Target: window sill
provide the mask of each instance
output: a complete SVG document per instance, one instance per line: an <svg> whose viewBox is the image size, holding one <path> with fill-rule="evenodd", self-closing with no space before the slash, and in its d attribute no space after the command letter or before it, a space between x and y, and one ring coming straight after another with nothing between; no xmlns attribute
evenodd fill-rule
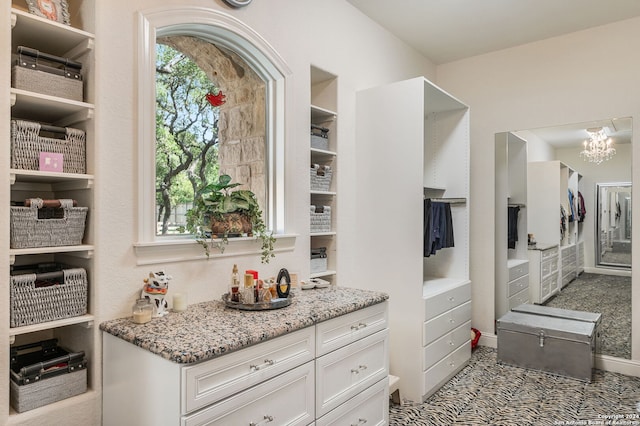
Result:
<svg viewBox="0 0 640 426"><path fill-rule="evenodd" d="M134 249L137 259L137 265L145 265L175 263L180 262L198 260L202 259L207 260L207 257L201 245L192 239L175 239L173 240L162 240L151 242L144 242L134 243ZM210 259L239 256L252 255L260 255L260 241L253 237L229 238L229 243L225 248L224 253L222 253L215 247L211 248ZM276 240L274 251L275 254L288 251L293 251L297 234L280 234L275 236Z"/></svg>

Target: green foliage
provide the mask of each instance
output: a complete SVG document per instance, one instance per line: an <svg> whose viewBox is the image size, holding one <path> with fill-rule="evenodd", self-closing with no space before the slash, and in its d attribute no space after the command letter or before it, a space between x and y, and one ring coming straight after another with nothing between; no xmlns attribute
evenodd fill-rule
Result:
<svg viewBox="0 0 640 426"><path fill-rule="evenodd" d="M249 190L239 190L231 191L231 189L238 187L240 183L231 183L230 175L221 175L216 182L207 184L199 189L194 200L194 206L187 213L187 220L186 229L196 235L198 243L202 245L208 258L210 254L210 246L207 241L211 234L210 222L212 217L220 219L227 213L240 213L248 217L253 227L253 235L261 240L261 263L268 263L271 258L275 256L273 253L275 240L272 233L266 228L259 205L254 193ZM228 241L228 232L217 242L211 241L222 253Z"/></svg>
<svg viewBox="0 0 640 426"><path fill-rule="evenodd" d="M203 71L183 53L165 45L157 44L156 59L156 203L161 212L158 220L162 222L162 235L168 232L168 222L172 210L179 204L192 203L197 190L204 182L215 180L218 175L218 124L219 108L213 108L206 100L206 93L216 93L218 90Z"/></svg>

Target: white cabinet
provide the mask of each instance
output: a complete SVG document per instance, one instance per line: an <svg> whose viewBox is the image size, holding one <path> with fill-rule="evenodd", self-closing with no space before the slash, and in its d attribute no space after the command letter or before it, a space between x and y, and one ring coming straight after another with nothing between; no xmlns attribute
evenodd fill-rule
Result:
<svg viewBox="0 0 640 426"><path fill-rule="evenodd" d="M546 245L539 242L535 248L529 248L529 255L530 268L529 275L529 298L531 303L542 304L553 295L558 292L559 262L559 246L554 244Z"/></svg>
<svg viewBox="0 0 640 426"><path fill-rule="evenodd" d="M312 67L310 72L311 82L311 93L310 120L313 129L322 129L321 133L328 135L326 139L311 136L310 151L310 164L321 167L319 172L322 176L318 179L318 172L311 169L312 176L310 186L310 204L318 213L311 213L310 247L312 251L323 249L327 257L320 257L314 256L311 261L310 278L320 277L331 282L333 286L337 284L337 216L338 212L337 193L338 181L337 158L338 139L337 124L338 115L336 111L337 101L337 76L331 74L318 68ZM314 185L314 178L323 181L321 186ZM328 186L323 185L328 182Z"/></svg>
<svg viewBox="0 0 640 426"><path fill-rule="evenodd" d="M357 425L360 418L368 424L388 424L388 367L389 353L387 319L388 302L384 302L307 327L241 350L193 365L174 363L108 333L104 333L104 351L103 422L104 426L130 424L139 426L152 425L252 424L307 425L317 420L319 424L330 425L347 418ZM144 395L162 388L162 403L151 409L140 401L141 388Z"/></svg>
<svg viewBox="0 0 640 426"><path fill-rule="evenodd" d="M495 189L496 193L495 202L495 319L499 318L511 309L516 303L528 301L528 271L524 270L527 266L528 229L527 220L527 142L510 132L495 134L495 166L496 170Z"/></svg>
<svg viewBox="0 0 640 426"><path fill-rule="evenodd" d="M424 317L422 345L423 361L422 367L423 377L423 388L422 393L425 398L434 393L438 388L466 365L471 355L470 337L471 319L471 289L470 282L460 283L441 281L437 284L432 283L425 287L424 302Z"/></svg>
<svg viewBox="0 0 640 426"><path fill-rule="evenodd" d="M391 351L390 360L390 374L399 377L399 388L403 397L419 403L433 389L432 380L425 386L423 358L406 355L424 352L424 322L409 321L408 318L426 318L427 314L437 316L455 307L445 297L443 306L430 304L431 296L435 296L443 281L455 286L469 286L469 216L471 209L469 201L469 107L424 78L420 77L359 91L356 96L355 156L359 179L356 193L357 219L354 232L358 235L354 261L358 266L360 287L386 292L390 297L389 326ZM443 248L425 258L424 237L425 198L450 204L455 247ZM470 345L459 353L469 355ZM466 327L464 320L456 327Z"/></svg>
<svg viewBox="0 0 640 426"><path fill-rule="evenodd" d="M560 253L561 273L561 284L560 288L563 288L577 277L578 270L577 267L578 263L577 256L577 248L576 244L572 244L565 246L561 247Z"/></svg>
<svg viewBox="0 0 640 426"><path fill-rule="evenodd" d="M96 222L91 216L94 206L93 197L95 161L94 104L94 48L95 37L90 26L94 22L95 6L93 0L78 0L71 3L72 10L71 27L27 13L25 2L10 1L11 25L11 50L4 52L6 81L11 81L9 63L20 45L53 55L68 58L82 63L84 100L74 100L40 93L22 88L8 88L11 118L38 122L54 127L72 127L85 132L86 150L86 173L68 173L10 168L10 161L5 161L2 171L10 183L10 200L15 203L22 202L29 198L57 199L66 198L77 200L78 206L89 207L89 213L82 243L70 246L27 248L5 248L5 254L12 268L31 264L58 263L84 268L87 272L89 300L87 314L53 321L10 328L8 318L0 323L0 335L8 342L17 345L50 338L57 338L61 346L76 351L84 351L88 361L88 391L84 394L20 414L10 410L8 418L0 419L1 424L47 423L53 415L72 420L67 424L91 424L99 422L99 397L93 389L100 388L101 373L97 332L93 327L97 304L91 298L95 293L93 230ZM11 157L11 136L9 131L3 134L4 158ZM10 300L10 285L3 286L4 300ZM8 363L3 363L4 368L0 370L4 377L9 377ZM10 119L6 117L7 131ZM77 28L80 22L86 27Z"/></svg>

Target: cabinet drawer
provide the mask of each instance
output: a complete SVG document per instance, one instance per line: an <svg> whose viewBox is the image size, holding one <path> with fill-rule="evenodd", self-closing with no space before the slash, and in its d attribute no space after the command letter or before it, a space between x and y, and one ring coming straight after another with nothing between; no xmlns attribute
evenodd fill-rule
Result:
<svg viewBox="0 0 640 426"><path fill-rule="evenodd" d="M471 354L471 344L465 343L439 362L423 373L424 383L424 388L423 395L427 394L466 364L470 358Z"/></svg>
<svg viewBox="0 0 640 426"><path fill-rule="evenodd" d="M559 251L557 246L546 250L542 250L541 253L541 259L544 260L548 259L552 257L556 257L557 256Z"/></svg>
<svg viewBox="0 0 640 426"><path fill-rule="evenodd" d="M508 273L509 278L508 276L509 281L512 281L518 278L527 274L528 274L528 262L524 261L526 262L520 263L509 268Z"/></svg>
<svg viewBox="0 0 640 426"><path fill-rule="evenodd" d="M555 257L546 260L542 262L541 267L541 277L546 277L555 272L558 270L558 259L559 258Z"/></svg>
<svg viewBox="0 0 640 426"><path fill-rule="evenodd" d="M388 358L389 354L388 341L388 330L384 330L365 338L316 359L316 416L321 417L345 402L357 394L380 380L385 379L388 375Z"/></svg>
<svg viewBox="0 0 640 426"><path fill-rule="evenodd" d="M316 421L316 426L328 426L365 425L380 426L388 424L389 397L388 388L388 379L385 378L368 388L337 408L327 414Z"/></svg>
<svg viewBox="0 0 640 426"><path fill-rule="evenodd" d="M508 297L512 296L523 290L528 288L529 282L529 275L524 275L508 283Z"/></svg>
<svg viewBox="0 0 640 426"><path fill-rule="evenodd" d="M344 346L364 337L375 333L388 327L388 302L383 302L354 312L316 324L316 344L317 356L323 355L329 352Z"/></svg>
<svg viewBox="0 0 640 426"><path fill-rule="evenodd" d="M437 317L425 322L423 325L423 340L422 345L425 346L471 319L471 302L467 302L462 305L455 308Z"/></svg>
<svg viewBox="0 0 640 426"><path fill-rule="evenodd" d="M182 415L189 413L284 372L290 369L313 359L315 355L314 327L309 327L223 356L197 365L182 368L182 381L183 385L181 408Z"/></svg>
<svg viewBox="0 0 640 426"><path fill-rule="evenodd" d="M425 315L424 320L428 321L447 311L471 300L471 286L469 282L464 284L440 293L425 298Z"/></svg>
<svg viewBox="0 0 640 426"><path fill-rule="evenodd" d="M510 310L521 304L530 302L529 301L529 293L528 289L526 289L522 291L513 296L509 297L509 310Z"/></svg>
<svg viewBox="0 0 640 426"><path fill-rule="evenodd" d="M436 340L423 348L423 371L428 369L432 366L464 343L470 341L470 336L471 322L467 320L467 322Z"/></svg>
<svg viewBox="0 0 640 426"><path fill-rule="evenodd" d="M272 379L261 383L194 414L182 418L181 426L218 425L222 426L258 424L273 425L308 425L314 421L314 362L309 362L294 369L284 373Z"/></svg>

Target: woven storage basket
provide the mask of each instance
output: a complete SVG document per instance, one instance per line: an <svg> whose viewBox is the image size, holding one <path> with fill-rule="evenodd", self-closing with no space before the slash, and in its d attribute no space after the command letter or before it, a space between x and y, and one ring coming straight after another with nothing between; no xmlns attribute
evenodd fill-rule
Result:
<svg viewBox="0 0 640 426"><path fill-rule="evenodd" d="M55 210L62 213L62 218L49 218L45 219L39 218L39 210L43 200L39 199L32 199L30 207L10 206L10 247L16 249L25 248L48 247L75 245L81 245L83 238L88 207L72 207L73 200L59 200L63 208Z"/></svg>
<svg viewBox="0 0 640 426"><path fill-rule="evenodd" d="M331 210L330 206L318 206L310 205L310 230L312 233L325 232L331 232Z"/></svg>
<svg viewBox="0 0 640 426"><path fill-rule="evenodd" d="M311 147L315 149L328 150L329 148L329 129L324 127L318 126L311 124L311 139L310 143Z"/></svg>
<svg viewBox="0 0 640 426"><path fill-rule="evenodd" d="M83 315L87 313L88 287L86 270L82 268L71 268L60 271L61 279L42 280L42 274L30 273L10 276L10 327L18 327ZM49 285L38 286L44 282Z"/></svg>
<svg viewBox="0 0 640 426"><path fill-rule="evenodd" d="M41 94L69 99L81 102L83 101L83 81L81 72L82 64L67 58L53 55L23 46L17 46L18 57L12 67L11 71L12 87Z"/></svg>
<svg viewBox="0 0 640 426"><path fill-rule="evenodd" d="M82 174L86 173L86 155L85 132L81 130L72 128L65 128L65 137L61 139L51 137L41 136L41 123L23 120L11 120L11 168L29 170L39 170L40 152L47 152L63 154L63 172Z"/></svg>
<svg viewBox="0 0 640 426"><path fill-rule="evenodd" d="M310 170L310 184L311 190L316 191L329 191L332 177L332 170L330 166L314 164L312 164Z"/></svg>

